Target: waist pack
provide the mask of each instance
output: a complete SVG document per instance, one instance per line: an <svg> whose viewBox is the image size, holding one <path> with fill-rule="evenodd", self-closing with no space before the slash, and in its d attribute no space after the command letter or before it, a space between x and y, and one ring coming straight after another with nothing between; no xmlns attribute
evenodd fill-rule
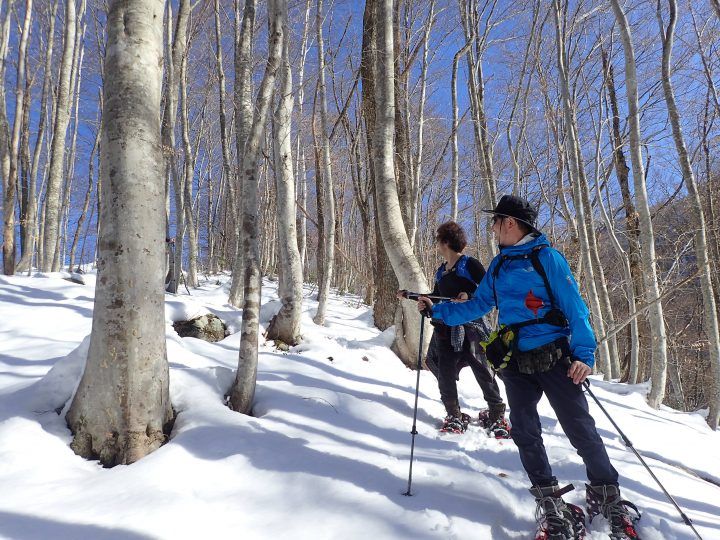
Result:
<svg viewBox="0 0 720 540"><path fill-rule="evenodd" d="M528 351L516 351L514 358L518 372L525 374L530 374L543 373L551 370L559 360L569 355L569 344L566 338L561 338L552 342Z"/></svg>
<svg viewBox="0 0 720 540"><path fill-rule="evenodd" d="M524 374L542 373L551 370L560 359L571 356L567 338L562 338L528 351L520 351L517 347L517 332L510 326L503 326L499 330L492 333L487 340L481 343L485 351L488 362L496 372L510 367Z"/></svg>

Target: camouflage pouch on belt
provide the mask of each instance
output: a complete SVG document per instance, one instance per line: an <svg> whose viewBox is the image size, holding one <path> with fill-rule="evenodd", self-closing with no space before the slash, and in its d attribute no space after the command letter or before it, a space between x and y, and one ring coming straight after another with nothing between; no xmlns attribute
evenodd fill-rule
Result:
<svg viewBox="0 0 720 540"><path fill-rule="evenodd" d="M562 345L556 341L547 344L528 351L516 351L513 356L516 362L519 373L531 374L547 372L552 369L555 365L565 354Z"/></svg>

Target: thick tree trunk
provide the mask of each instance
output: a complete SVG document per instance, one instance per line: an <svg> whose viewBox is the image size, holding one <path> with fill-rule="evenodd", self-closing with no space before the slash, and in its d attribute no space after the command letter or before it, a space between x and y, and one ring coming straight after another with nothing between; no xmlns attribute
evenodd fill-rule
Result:
<svg viewBox="0 0 720 540"><path fill-rule="evenodd" d="M286 16L287 8L286 0L268 0L269 27L268 32L268 58L264 74L255 103L256 113L244 148L242 176L242 190L243 207L242 226L243 248L245 265L244 280L243 314L238 368L235 381L229 392L230 398L230 406L236 411L247 414L251 411L255 390L257 374L259 318L261 287L260 257L258 238L258 187L260 146L263 141L267 114L272 98L283 42L285 38L282 20Z"/></svg>
<svg viewBox="0 0 720 540"><path fill-rule="evenodd" d="M647 400L654 409L659 407L664 397L667 371L667 340L664 321L662 301L654 301L660 297L657 272L654 234L646 186L644 166L641 153L641 139L635 54L629 24L618 0L610 0L619 27L625 55L626 82L628 105L628 116L630 128L630 144L635 196L640 224L640 237L642 256L641 260L645 287L646 301L652 304L649 310L652 358L651 369L652 387Z"/></svg>
<svg viewBox="0 0 720 540"><path fill-rule="evenodd" d="M96 292L92 334L86 367L66 419L74 435L72 449L85 458L99 458L105 466L133 463L160 446L165 439L173 414L169 398L162 277L164 245L164 187L160 146L160 115L163 1L159 0L112 0L107 21L108 30L101 153L104 197L102 206L103 226L100 239L99 277Z"/></svg>
<svg viewBox="0 0 720 540"><path fill-rule="evenodd" d="M708 349L712 375L712 388L709 411L707 421L712 429L717 429L720 418L720 333L718 327L718 316L710 264L708 257L708 247L704 213L698 188L682 130L680 117L675 98L672 80L671 59L675 29L677 21L677 7L676 0L669 0L669 20L667 30L663 26L662 15L658 1L658 16L663 47L662 64L662 83L674 140L685 185L688 191L688 197L692 210L690 219L695 232L694 240L697 265L699 270L704 310L704 328L708 341Z"/></svg>
<svg viewBox="0 0 720 540"><path fill-rule="evenodd" d="M12 200L14 206L16 184L10 175L11 152L10 145L11 140L9 122L7 116L7 108L5 92L5 79L12 10L12 1L6 10L5 17L0 26L0 83L0 129L0 179L3 191L3 201ZM6 246L7 239L3 238L3 259L5 267L5 253L8 252L8 263L12 262L12 269L10 273L14 273L14 233L10 243ZM12 205L12 216L4 215L3 219L6 224L11 219L14 227L15 212ZM4 224L4 237L7 232ZM2 8L2 2L0 2L0 8Z"/></svg>
<svg viewBox="0 0 720 540"><path fill-rule="evenodd" d="M376 98L375 94L377 57L376 42L377 26L375 12L376 0L370 0L366 2L363 21L363 37L361 66L362 86L362 114L365 122L366 148L368 155L368 187L372 202L375 249L375 258L373 266L375 291L373 309L373 318L375 326L384 331L395 323L395 314L399 304L396 295L399 285L388 256L380 230L378 197L375 188L377 175L375 169L373 139L376 129Z"/></svg>
<svg viewBox="0 0 720 540"><path fill-rule="evenodd" d="M322 180L322 215L318 214L318 219L323 221L323 234L322 243L318 248L318 253L322 255L321 260L322 270L318 284L318 308L313 320L317 325L324 325L325 315L333 271L334 262L336 223L335 222L335 202L330 155L330 145L327 115L327 105L325 75L324 42L322 26L322 0L317 0L316 25L316 30L318 61L318 93L320 109L320 157L321 171L316 171Z"/></svg>
<svg viewBox="0 0 720 540"><path fill-rule="evenodd" d="M380 233L391 264L401 288L419 291L426 290L427 282L412 249L404 226L395 179L393 138L394 134L395 105L393 75L394 68L393 49L392 0L379 0L375 3L376 42L377 55L375 59L374 72L376 114L372 148L375 174L375 191ZM418 348L426 345L419 340L418 315L415 304L411 302L402 302L402 317L396 317L396 348L403 361L410 366L415 362Z"/></svg>
<svg viewBox="0 0 720 540"><path fill-rule="evenodd" d="M269 325L267 332L268 339L277 339L291 345L297 344L300 339L303 277L301 260L298 248L296 229L295 179L293 174L291 121L293 108L292 77L289 54L289 39L283 41L278 104L275 113L274 147L275 167L275 178L277 197L277 219L279 246L279 265L281 277L278 290L281 303L281 308ZM284 37L289 35L287 17L284 11L280 13Z"/></svg>
<svg viewBox="0 0 720 540"><path fill-rule="evenodd" d="M235 57L234 61L235 79L234 84L235 106L236 155L239 186L237 191L244 192L245 188L242 183L246 166L244 162L245 158L245 147L249 138L249 134L254 122L254 114L252 98L252 78L253 44L256 4L255 0L245 0L242 17L240 17L240 0L236 3L235 26ZM234 216L235 230L237 231L235 256L233 264L231 286L229 296L229 303L235 306L241 306L245 280L243 272L246 266L243 261L244 251L242 246L244 229L241 225L242 217L241 207L243 203L239 201L237 205L238 214ZM257 165L253 162L247 166L253 168Z"/></svg>
<svg viewBox="0 0 720 540"><path fill-rule="evenodd" d="M52 145L49 158L49 171L45 201L45 220L43 234L43 259L40 265L42 271L47 272L58 270L60 261L55 260L59 238L61 188L63 181L65 143L70 114L70 87L76 29L76 13L75 0L66 0L64 42L62 59L59 76L57 104L55 114L55 122L53 128Z"/></svg>

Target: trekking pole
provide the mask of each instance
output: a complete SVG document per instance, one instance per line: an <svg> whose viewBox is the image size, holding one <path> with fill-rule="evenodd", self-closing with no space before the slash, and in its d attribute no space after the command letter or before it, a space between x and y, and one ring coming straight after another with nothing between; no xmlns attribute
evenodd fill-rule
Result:
<svg viewBox="0 0 720 540"><path fill-rule="evenodd" d="M434 302L443 302L453 300L453 298L449 297L421 293L402 290L401 293L402 297L410 300L417 301L421 296L428 298Z"/></svg>
<svg viewBox="0 0 720 540"><path fill-rule="evenodd" d="M412 430L411 431L412 437L409 469L408 486L407 491L403 495L408 496L412 496L411 490L412 478L412 472L414 455L415 437L417 434L416 423L418 407L419 387L421 367L424 327L424 317L421 313L420 320L420 333L417 364L417 374L415 398Z"/></svg>
<svg viewBox="0 0 720 540"><path fill-rule="evenodd" d="M670 501L675 507L684 521L693 531L699 540L702 540L702 538L687 515L683 511L671 494L667 491L663 485L647 464L639 452L635 448L633 444L616 423L595 395L590 388L590 382L587 378L583 383L585 390L592 398L610 421L623 440L626 447L630 448L635 455L646 469Z"/></svg>

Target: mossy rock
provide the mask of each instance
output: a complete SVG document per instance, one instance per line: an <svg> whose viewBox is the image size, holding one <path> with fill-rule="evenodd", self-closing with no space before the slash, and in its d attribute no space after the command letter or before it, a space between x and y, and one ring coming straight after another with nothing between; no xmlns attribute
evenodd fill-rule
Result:
<svg viewBox="0 0 720 540"><path fill-rule="evenodd" d="M173 327L180 337L192 337L210 342L216 342L225 338L227 334L227 328L221 319L212 314L207 314L187 321L178 321L173 323Z"/></svg>

